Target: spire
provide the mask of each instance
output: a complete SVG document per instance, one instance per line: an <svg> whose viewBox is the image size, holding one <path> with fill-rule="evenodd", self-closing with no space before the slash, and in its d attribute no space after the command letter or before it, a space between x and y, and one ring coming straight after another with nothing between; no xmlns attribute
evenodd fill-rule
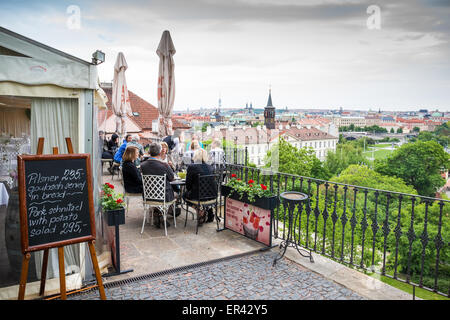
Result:
<svg viewBox="0 0 450 320"><path fill-rule="evenodd" d="M273 107L271 95L271 88L269 88L269 95L267 105L267 107Z"/></svg>

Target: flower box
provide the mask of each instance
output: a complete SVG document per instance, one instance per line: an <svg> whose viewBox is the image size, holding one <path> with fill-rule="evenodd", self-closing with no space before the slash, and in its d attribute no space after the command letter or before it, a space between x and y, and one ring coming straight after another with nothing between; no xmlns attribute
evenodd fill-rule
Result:
<svg viewBox="0 0 450 320"><path fill-rule="evenodd" d="M226 197L249 204L250 204L263 209L271 210L275 209L279 202L279 200L277 196L265 197L260 197L256 196L254 201L250 201L248 198L247 194L243 193L242 199L241 197L240 199L240 195L234 191L231 187L225 185L221 185L221 194Z"/></svg>
<svg viewBox="0 0 450 320"><path fill-rule="evenodd" d="M118 225L125 224L125 208L119 208L121 209L111 210L105 210L104 213L106 217L107 225L110 226L114 226Z"/></svg>

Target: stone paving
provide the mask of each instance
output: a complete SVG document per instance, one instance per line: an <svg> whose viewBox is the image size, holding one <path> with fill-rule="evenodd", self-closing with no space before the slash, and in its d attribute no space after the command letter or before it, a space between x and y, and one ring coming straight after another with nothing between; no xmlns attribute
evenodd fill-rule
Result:
<svg viewBox="0 0 450 320"><path fill-rule="evenodd" d="M170 274L105 288L107 300L361 300L365 299L354 292L285 258L278 261L274 268L272 264L273 260L279 250L272 250L251 255L239 257ZM69 295L67 300L99 300L98 290L91 291L76 295Z"/></svg>

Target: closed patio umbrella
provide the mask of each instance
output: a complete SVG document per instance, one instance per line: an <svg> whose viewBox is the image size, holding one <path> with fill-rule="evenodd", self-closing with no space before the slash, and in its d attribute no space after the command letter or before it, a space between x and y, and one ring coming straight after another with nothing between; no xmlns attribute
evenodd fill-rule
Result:
<svg viewBox="0 0 450 320"><path fill-rule="evenodd" d="M175 94L175 90L174 63L173 56L176 52L169 31L165 30L163 33L158 47L156 52L160 59L158 81L158 100L159 122L159 136L162 137L172 134L172 122L171 120Z"/></svg>
<svg viewBox="0 0 450 320"><path fill-rule="evenodd" d="M132 113L125 76L125 71L127 70L128 66L124 56L122 52L119 52L114 67L114 76L112 90L112 105L113 111L116 116L116 132L120 134L122 137L126 134L126 130L125 119L128 113L131 117Z"/></svg>

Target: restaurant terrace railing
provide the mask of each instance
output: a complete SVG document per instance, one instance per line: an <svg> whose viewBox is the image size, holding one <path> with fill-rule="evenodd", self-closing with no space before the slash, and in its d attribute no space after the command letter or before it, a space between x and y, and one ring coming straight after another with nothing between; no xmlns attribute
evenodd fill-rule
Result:
<svg viewBox="0 0 450 320"><path fill-rule="evenodd" d="M370 188L316 179L302 176L270 171L270 169L254 168L229 162L225 165L226 181L233 173L247 182L250 178L259 184L265 184L277 196L286 191L301 191L309 196L304 205L296 208L293 220L294 240L299 246L330 258L338 262L372 273L376 273L446 296L450 296L450 259L449 255L450 221L450 201L441 199ZM288 228L288 219L287 208L280 202L274 213L273 237L286 240Z"/></svg>

